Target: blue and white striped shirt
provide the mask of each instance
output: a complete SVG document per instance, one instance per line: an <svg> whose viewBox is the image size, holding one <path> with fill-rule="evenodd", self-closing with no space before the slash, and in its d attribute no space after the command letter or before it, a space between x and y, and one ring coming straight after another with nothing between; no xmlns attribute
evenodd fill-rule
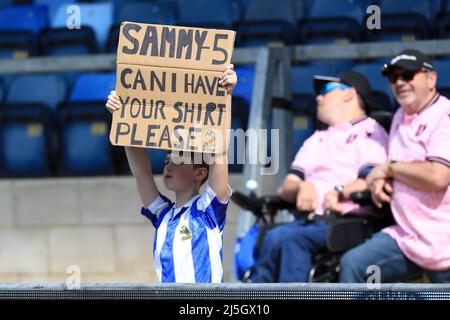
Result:
<svg viewBox="0 0 450 320"><path fill-rule="evenodd" d="M221 203L210 186L206 185L205 192L193 198L181 208L175 208L175 204L161 194L148 208L142 208L141 213L151 220L156 229L153 247L155 267L159 282L196 283L218 283L223 282L222 239L222 234L226 219L226 210L231 194L231 188L229 187L229 197L225 203Z"/></svg>

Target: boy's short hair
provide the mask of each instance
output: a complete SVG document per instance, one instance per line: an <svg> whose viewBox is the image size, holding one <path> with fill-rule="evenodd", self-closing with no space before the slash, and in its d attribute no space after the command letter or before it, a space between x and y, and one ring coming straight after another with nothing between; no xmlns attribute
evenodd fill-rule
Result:
<svg viewBox="0 0 450 320"><path fill-rule="evenodd" d="M182 161L189 160L192 165L193 163L193 168L196 169L200 168L204 168L207 170L207 174L205 178L201 181L201 185L202 185L208 180L209 174L209 167L210 167L209 163L205 161L205 155L208 157L206 154L199 152L179 151L175 151L177 152L179 157L184 159ZM172 151L168 151L168 154L172 154ZM184 157L188 157L187 159ZM189 162L185 162L183 163L187 163Z"/></svg>

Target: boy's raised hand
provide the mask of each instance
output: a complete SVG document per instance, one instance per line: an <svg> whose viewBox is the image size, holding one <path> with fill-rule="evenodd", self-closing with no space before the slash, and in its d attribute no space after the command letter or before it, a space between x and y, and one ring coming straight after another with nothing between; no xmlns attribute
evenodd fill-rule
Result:
<svg viewBox="0 0 450 320"><path fill-rule="evenodd" d="M232 64L228 64L224 72L220 77L219 84L223 87L225 87L228 94L230 95L237 83L237 75L235 71L234 70L234 65Z"/></svg>
<svg viewBox="0 0 450 320"><path fill-rule="evenodd" d="M106 104L106 109L107 107L108 111L112 113L120 108L121 106L120 100L115 91L111 91L109 95L108 96L108 100Z"/></svg>

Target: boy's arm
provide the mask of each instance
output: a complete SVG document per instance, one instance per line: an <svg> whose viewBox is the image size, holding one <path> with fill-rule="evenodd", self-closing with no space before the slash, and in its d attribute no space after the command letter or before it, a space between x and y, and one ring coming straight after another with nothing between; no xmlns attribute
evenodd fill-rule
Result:
<svg viewBox="0 0 450 320"><path fill-rule="evenodd" d="M125 149L130 169L136 181L137 186L138 190L143 206L147 208L150 204L154 202L159 195L159 191L154 180L151 168L151 163L147 153L145 149L141 148L131 147L125 147Z"/></svg>
<svg viewBox="0 0 450 320"><path fill-rule="evenodd" d="M223 202L227 201L229 196L228 189L228 166L226 149L229 141L229 133L227 130L226 134L223 154L216 154L214 163L210 165L209 176L208 183L220 201ZM225 73L224 71L219 82L220 85L226 88L227 94L227 98L226 105L231 107L231 94L237 82L237 76L234 70L234 66L231 64L226 67ZM230 129L231 119L231 108L227 108L228 115L226 118L228 122L226 127Z"/></svg>
<svg viewBox="0 0 450 320"><path fill-rule="evenodd" d="M159 192L155 183L151 169L151 163L145 149L133 147L125 147L127 157L131 172L135 178L137 185L139 194L144 207L148 207L159 196ZM115 91L111 91L106 104L107 109L112 113L120 109L121 105L118 97Z"/></svg>

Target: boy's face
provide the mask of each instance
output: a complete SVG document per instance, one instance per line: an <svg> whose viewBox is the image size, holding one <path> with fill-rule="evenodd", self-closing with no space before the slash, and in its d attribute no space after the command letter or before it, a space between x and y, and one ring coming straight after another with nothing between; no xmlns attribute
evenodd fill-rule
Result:
<svg viewBox="0 0 450 320"><path fill-rule="evenodd" d="M163 173L163 180L166 187L170 190L175 192L179 191L183 191L189 189L195 184L202 181L205 176L204 173L207 172L205 168L195 168L191 160L191 163L183 163L183 157L180 158L171 153L166 156L165 165Z"/></svg>

